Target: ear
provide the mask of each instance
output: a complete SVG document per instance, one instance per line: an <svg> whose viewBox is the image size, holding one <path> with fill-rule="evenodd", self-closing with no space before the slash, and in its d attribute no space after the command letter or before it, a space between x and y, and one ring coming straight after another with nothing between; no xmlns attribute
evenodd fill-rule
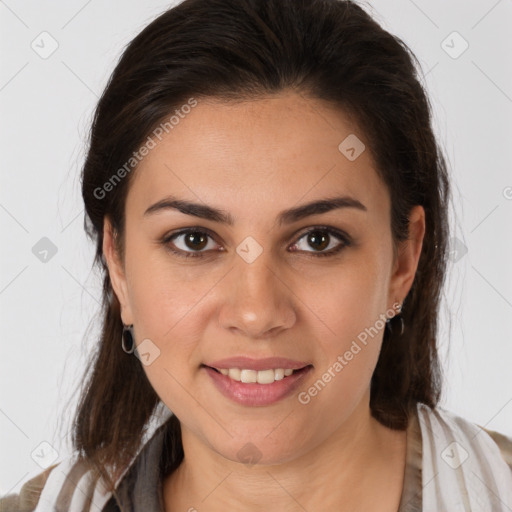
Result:
<svg viewBox="0 0 512 512"><path fill-rule="evenodd" d="M133 318L130 305L124 266L120 260L119 255L115 247L113 228L109 218L106 215L104 219L103 240L103 254L107 263L111 282L113 290L119 301L121 306L121 316L124 324L129 325L133 323Z"/></svg>
<svg viewBox="0 0 512 512"><path fill-rule="evenodd" d="M409 217L409 234L408 239L399 244L390 282L389 294L389 299L392 305L396 301L402 303L412 286L416 272L421 252L425 230L425 212L422 206L417 205L411 209Z"/></svg>

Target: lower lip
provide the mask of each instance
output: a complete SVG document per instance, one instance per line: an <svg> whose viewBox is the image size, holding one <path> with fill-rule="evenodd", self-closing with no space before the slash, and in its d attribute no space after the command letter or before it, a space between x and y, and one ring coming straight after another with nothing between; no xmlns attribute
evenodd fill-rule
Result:
<svg viewBox="0 0 512 512"><path fill-rule="evenodd" d="M300 384L306 374L313 368L308 366L280 380L275 381L270 384L244 383L234 380L207 366L202 366L211 378L216 386L223 395L237 403L249 406L263 406L275 403L290 395Z"/></svg>

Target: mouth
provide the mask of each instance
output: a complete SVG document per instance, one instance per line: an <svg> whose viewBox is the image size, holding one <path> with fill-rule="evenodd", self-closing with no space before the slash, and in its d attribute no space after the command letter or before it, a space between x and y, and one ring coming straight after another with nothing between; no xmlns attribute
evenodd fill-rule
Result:
<svg viewBox="0 0 512 512"><path fill-rule="evenodd" d="M202 364L202 367L208 368L231 379L231 380L245 384L271 384L277 381L284 380L293 375L296 376L297 374L306 373L313 366L310 364L298 369L282 368L270 368L262 370L257 370L238 368L217 368Z"/></svg>
<svg viewBox="0 0 512 512"><path fill-rule="evenodd" d="M201 368L208 376L216 389L227 398L240 405L255 407L269 406L291 396L304 382L309 372L313 371L313 365L309 364L300 368L291 369L275 368L269 368L257 371L252 369L234 368L220 368L202 364Z"/></svg>

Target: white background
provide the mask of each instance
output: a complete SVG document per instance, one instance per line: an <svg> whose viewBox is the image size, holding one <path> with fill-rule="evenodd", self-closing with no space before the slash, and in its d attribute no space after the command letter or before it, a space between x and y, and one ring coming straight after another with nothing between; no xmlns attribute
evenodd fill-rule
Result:
<svg viewBox="0 0 512 512"><path fill-rule="evenodd" d="M0 1L1 67L0 71L1 147L0 227L1 231L0 315L1 329L0 388L0 493L18 492L24 482L42 470L30 456L42 442L50 442L61 460L69 453L68 432L76 398L73 393L99 329L100 280L91 270L94 247L85 238L79 176L92 110L123 47L146 25L168 6L167 2L130 0L105 2L80 0L36 2L10 0ZM446 378L442 406L476 423L512 436L512 229L512 170L511 165L512 63L512 2L508 0L455 1L437 0L377 0L372 3L374 16L384 27L404 40L419 57L434 109L436 130L451 167L454 199L453 233L469 252L451 263L439 341ZM30 46L46 30L58 43L57 51L44 60ZM456 60L446 53L441 44L455 30L470 44ZM57 246L57 253L44 264L31 250L42 237L47 237ZM446 43L458 52L462 41L451 35Z"/></svg>

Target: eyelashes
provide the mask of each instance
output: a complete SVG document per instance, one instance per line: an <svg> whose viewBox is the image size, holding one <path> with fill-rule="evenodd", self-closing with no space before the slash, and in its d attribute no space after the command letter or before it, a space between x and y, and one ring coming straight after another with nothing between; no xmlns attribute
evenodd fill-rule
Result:
<svg viewBox="0 0 512 512"><path fill-rule="evenodd" d="M330 257L339 254L344 248L349 247L352 243L351 238L345 233L337 229L326 226L314 226L303 232L297 237L295 242L291 245L293 253L303 253L308 257L316 258L319 257ZM210 251L216 247L215 237L211 231L206 228L195 227L181 230L166 235L159 241L163 246L173 254L179 257L200 259L211 255ZM296 249L303 239L306 239L305 245L311 248L308 242L313 241L313 243L321 242L322 247L327 240L327 248L331 247L327 252L323 246L319 251L314 249L310 250ZM201 246L206 240L207 244L199 248L200 250L195 251L186 246L186 242L192 242L197 244L197 240ZM177 248L175 242L177 239L186 249ZM332 249L333 241L337 239L338 243ZM220 253L225 249L221 248ZM210 241L215 242L210 245Z"/></svg>

